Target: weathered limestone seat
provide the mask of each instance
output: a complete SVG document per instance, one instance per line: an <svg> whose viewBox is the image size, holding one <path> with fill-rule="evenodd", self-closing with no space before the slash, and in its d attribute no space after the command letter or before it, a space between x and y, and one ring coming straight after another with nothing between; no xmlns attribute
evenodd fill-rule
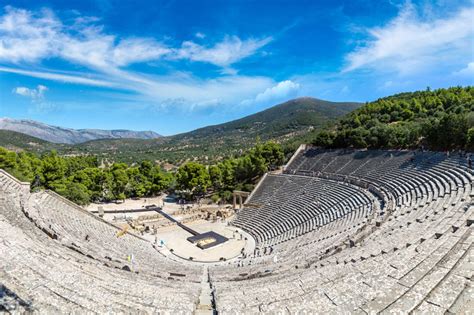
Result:
<svg viewBox="0 0 474 315"><path fill-rule="evenodd" d="M256 251L220 265L207 265L216 310L223 314L233 313L388 313L440 314L449 313L465 313L472 310L474 261L473 241L474 203L474 173L467 165L465 157L434 152L358 150L325 150L317 148L308 148L297 153L281 175L267 174L231 223L243 229L256 239ZM28 193L24 191L25 185L0 170L0 310L16 313L175 313L190 314L196 312L202 293L202 266L170 259L161 255L145 239L129 234L116 238L118 228L86 212L79 207L51 192ZM126 258L130 253L134 256L133 264Z"/></svg>
<svg viewBox="0 0 474 315"><path fill-rule="evenodd" d="M472 307L473 250L472 219L474 215L473 196L473 171L467 167L466 158L457 156L447 157L444 153L430 152L392 151L324 150L315 147L300 152L285 169L284 175L266 177L248 201L250 206L240 211L233 223L258 235L257 240L264 250L240 261L235 272L229 272L229 268L219 266L212 270L220 311L274 312L284 310L291 313L306 310L315 310L319 313L392 313L423 312L433 313L458 312ZM321 196L325 203L337 200L336 205L323 209L320 224L311 225L307 214L301 212L302 207L317 217L318 210L304 204L312 202L300 194L301 190L310 191L309 186L315 187L314 200ZM272 209L301 217L285 223L297 222L301 227L293 234L282 234L276 221L269 219ZM349 183L359 187L361 193L332 187L329 191L317 184L330 180ZM348 215L337 215L344 190L351 210ZM358 196L369 196L371 208L366 213L357 207L359 200ZM296 177L306 177L307 186L301 185L295 187Z"/></svg>

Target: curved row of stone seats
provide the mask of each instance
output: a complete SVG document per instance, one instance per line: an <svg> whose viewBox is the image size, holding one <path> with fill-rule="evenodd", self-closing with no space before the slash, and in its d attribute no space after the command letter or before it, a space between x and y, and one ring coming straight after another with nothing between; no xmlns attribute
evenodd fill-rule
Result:
<svg viewBox="0 0 474 315"><path fill-rule="evenodd" d="M320 160L329 156L334 159L331 163L343 165L338 174L341 178L362 179L386 191L388 201L392 200L395 206L408 202L421 204L439 196L464 187L473 180L473 171L467 168L466 158L457 156L447 157L444 153L429 152L387 151L363 151L337 150L327 153L318 149L309 149L294 160L286 169L288 173L301 173L312 176L327 176L322 170L314 171L314 166L311 161L316 165L320 165ZM302 165L297 158L303 159L307 155L308 157ZM348 156L353 156L353 162L346 162ZM355 167L347 168L348 164L355 164ZM339 163L341 156L343 160Z"/></svg>
<svg viewBox="0 0 474 315"><path fill-rule="evenodd" d="M0 286L8 290L14 301L4 305L8 312L21 312L40 311L44 313L102 313L106 312L119 313L145 312L150 313L191 313L195 310L199 295L200 288L199 284L178 276L164 278L137 271L134 265L129 265L131 269L114 268L103 262L66 247L37 228L24 214L18 198L0 189L0 251L2 255L0 262ZM167 266L161 258L161 267L166 270Z"/></svg>
<svg viewBox="0 0 474 315"><path fill-rule="evenodd" d="M112 266L124 266L129 265L129 257L133 256L135 271L144 272L165 278L169 277L171 273L179 274L191 281L199 282L199 272L188 265L176 263L167 259L158 252L151 243L132 234L127 233L120 237L116 237L120 229L106 222L50 192L42 192L31 194L25 211L30 219L40 228L47 231L64 246L76 250Z"/></svg>
<svg viewBox="0 0 474 315"><path fill-rule="evenodd" d="M436 233L442 234L448 230L456 231L468 218L470 214L468 212L469 202L464 202L461 200L465 197L465 193L456 193L447 198L440 199L422 208L403 207L393 213L380 229L375 230L366 237L360 246L372 248L379 252L396 248L391 244L401 245L396 242L400 242L404 247L408 244L416 243L420 238L427 238ZM368 246L369 242L374 242L377 246Z"/></svg>
<svg viewBox="0 0 474 315"><path fill-rule="evenodd" d="M453 188L467 183L472 180L472 170L467 170L466 156L460 156L456 154L448 156L444 153L438 152L400 151L348 150L333 150L327 151L315 148L311 148L300 153L286 169L288 173L301 172L307 174L312 172L327 173L334 173L344 175L370 179L375 182L380 182L385 183L386 179L394 179L392 172L397 171L402 174L407 171L411 171L417 174L421 174L432 169L440 171L450 171L445 173L445 178ZM333 168L328 168L327 165L333 165Z"/></svg>
<svg viewBox="0 0 474 315"><path fill-rule="evenodd" d="M295 265L305 265L310 261L316 259L325 254L337 244L339 245L347 243L349 239L370 224L371 218L361 216L357 211L353 211L344 220L335 220L314 230L297 237L290 238L280 242L275 242L271 239L261 243L259 248L256 249L256 254L247 257L236 262L229 262L228 265L243 267L232 273L224 266L215 267L214 272L219 274L219 278L231 280L235 279L239 274L256 273L265 273L271 270L279 270L281 273L288 269L293 269Z"/></svg>
<svg viewBox="0 0 474 315"><path fill-rule="evenodd" d="M367 225L370 221L367 219L363 220L359 220L356 225L348 224L348 220L340 220L334 221L320 228L302 236L294 242L290 242L284 243L279 246L273 246L274 252L279 255L279 259L286 262L291 265L304 265L308 264L312 261L317 260L333 251L337 246L341 246L348 243L349 240Z"/></svg>
<svg viewBox="0 0 474 315"><path fill-rule="evenodd" d="M457 194L453 195L446 199L442 202L433 203L430 207L425 209L442 209L440 210L433 210L435 215L439 213L446 210L449 206L461 203L469 197L469 193L472 189L471 182L465 179L464 184L465 189L459 190ZM403 219L404 214L406 219L410 219L410 215L408 215L412 209L409 207L410 203L408 203L401 209L406 209L406 211L401 213L400 219L398 219L399 213L394 212L390 218L390 221L397 225L404 224ZM435 200L440 196L436 195L432 195L431 198L426 198L425 202L418 203L414 208L412 214L419 214L420 211L417 212L418 207L421 207L426 204L430 204L431 200ZM416 218L411 220L407 222L408 225L414 222L426 219L429 215L427 214L425 218ZM424 195L418 196L420 198L424 198L430 195L430 191L424 191ZM376 232L370 236L379 236ZM421 188L420 191L423 191L423 187L420 183ZM400 210L400 207L397 209Z"/></svg>
<svg viewBox="0 0 474 315"><path fill-rule="evenodd" d="M0 189L10 194L15 197L19 197L23 202L25 198L29 193L30 188L29 187L29 183L19 181L14 177L8 173L1 169L0 170Z"/></svg>
<svg viewBox="0 0 474 315"><path fill-rule="evenodd" d="M449 193L440 195L432 195L433 200L428 200L424 203L419 203L412 206L408 203L405 205L396 207L385 226L390 226L390 224L399 225L407 224L407 226L415 222L421 222L425 220L432 214L436 215L443 212L450 213L447 209L454 205L459 204L470 198L473 187L472 182L464 181L464 187ZM323 228L314 231L297 239L299 241L295 244L291 242L284 246L272 246L272 254L280 253L280 261L286 256L294 258L301 256L304 263L305 258L309 260L307 253L317 253L322 256L327 253L331 245L342 243L345 237L350 238L352 232L343 224L345 220L337 220L333 226L328 226L329 233L323 232ZM312 248L299 248L300 244L314 244ZM270 259L262 260L256 260L260 263L266 263L271 262L271 256ZM379 238L378 230L372 234ZM240 266L246 265L246 262L241 262ZM249 261L254 261L254 258ZM420 211L416 210L423 209Z"/></svg>
<svg viewBox="0 0 474 315"><path fill-rule="evenodd" d="M337 220L296 238L290 239L280 243L263 243L261 248L257 249L256 254L247 257L236 262L229 262L228 265L232 265L240 267L234 272L230 272L228 266L222 266L216 267L212 270L221 279L233 280L241 274L248 274L257 273L264 274L274 270L281 272L291 270L298 265L303 266L312 261L316 260L332 251L336 245L342 245L347 243L349 239L366 225L370 221L366 219L361 221L355 225L349 225L346 220Z"/></svg>
<svg viewBox="0 0 474 315"><path fill-rule="evenodd" d="M285 310L291 312L303 311L360 312L396 311L407 312L415 309L439 313L449 310L463 310L465 302L473 299L471 279L473 271L472 245L473 193L472 171L467 169L465 159L452 157L446 160L442 154L429 153L410 162L415 165L404 165L410 157L403 153L397 155L398 166L389 166L385 160L391 160L395 154L391 153L383 157L378 165L385 165L384 169L392 169L387 173L396 178L382 177L387 174L381 171L379 175L370 177L371 173L377 173L379 167L374 167L364 173L366 177L388 187L393 196L398 202L391 212L380 225L374 226L359 243L351 242L355 232L331 227L328 234L333 236L325 239L323 227L301 237L273 247L272 254L279 253L278 265L267 259L262 266L245 266L232 273L222 267L214 268L213 274L218 300L223 301L221 311L246 310L271 312ZM349 281L334 283L324 289L325 283L306 287L307 282L333 275L333 269L341 269L342 273L356 265L355 275L345 276ZM413 266L394 283L394 259L402 273L400 266ZM350 167L351 162L345 159L345 163L340 169L359 171L368 161L357 161L357 166ZM297 279L290 277L304 269L315 267L320 270L322 274L299 275ZM237 280L241 286L234 290L227 286L228 280ZM373 291L369 294L362 294L353 288L368 287ZM405 177L396 170L402 166L413 178ZM332 251L327 251L331 244L337 244ZM455 263L447 263L453 254ZM285 288L285 293L281 294L277 287ZM379 269L376 265L383 262L384 268ZM305 164L294 158L293 163ZM384 279L391 285L382 286ZM321 151L317 154L330 155ZM458 288L455 281L462 283ZM342 219L332 223L342 223ZM340 273L334 277L339 280ZM285 264L279 265L283 259Z"/></svg>
<svg viewBox="0 0 474 315"><path fill-rule="evenodd" d="M268 175L247 202L248 206L244 207L232 223L235 226L246 229L256 240L262 246L270 246L299 236L338 219L345 217L349 225L353 220L357 221L368 217L372 210L373 200L358 187L329 180L299 176L277 175Z"/></svg>
<svg viewBox="0 0 474 315"><path fill-rule="evenodd" d="M328 223L326 221L322 224L319 222L313 225L313 221L308 221L288 232L288 235L293 236L289 239L286 235L282 235L266 240L261 243L261 247L272 247L293 238L300 236L299 241L302 242L304 238L308 238L312 240L316 239L322 239L328 237L330 237L323 232L328 231L332 234L336 235L348 230L355 229L367 222L370 221L372 208L369 205L361 208L352 208L355 209L344 216L336 218ZM326 212L331 213L330 209ZM320 236L317 238L314 235Z"/></svg>
<svg viewBox="0 0 474 315"><path fill-rule="evenodd" d="M401 227L396 232L391 225L382 225L379 229L385 233L371 234L361 243L353 247L349 246L311 264L290 271L267 273L260 271L265 277L254 278L248 274L246 281L237 281L231 285L229 281L220 281L220 273L213 273L219 310L225 313L226 311L272 312L285 310L291 313L305 311L330 312L405 313L418 310L438 313L464 309L466 300L472 302L472 281L474 257L472 227L474 208L470 201L451 206L440 215L433 215L423 221ZM300 250L310 256L312 252L309 247ZM240 274L245 274L244 268L239 268ZM426 217L421 210L420 217ZM462 195L454 197L461 199Z"/></svg>
<svg viewBox="0 0 474 315"><path fill-rule="evenodd" d="M276 195L280 192L285 185L290 179L290 178L283 176L275 176L267 175L265 179L265 184L260 186L265 189L258 189L252 193L251 200L252 204L261 205L265 204L269 201ZM249 203L249 201L246 202Z"/></svg>

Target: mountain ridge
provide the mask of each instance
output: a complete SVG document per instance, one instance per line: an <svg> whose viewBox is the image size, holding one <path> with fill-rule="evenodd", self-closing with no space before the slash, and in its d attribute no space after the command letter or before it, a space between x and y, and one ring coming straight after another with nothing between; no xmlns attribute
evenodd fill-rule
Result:
<svg viewBox="0 0 474 315"><path fill-rule="evenodd" d="M360 107L363 103L349 102L333 102L307 97L303 97L287 101L250 115L224 123L204 127L191 131L179 134L150 139L96 139L72 145L58 145L58 153L66 155L97 154L104 157L126 162L132 162L143 159L179 162L190 159L200 159L204 160L237 154L243 150L251 147L257 142L270 140L283 143L314 130L319 130L333 123L339 118ZM21 143L15 143L16 147L29 147ZM8 143L8 139L4 142Z"/></svg>
<svg viewBox="0 0 474 315"><path fill-rule="evenodd" d="M223 123L202 127L188 132L177 134L170 137L179 138L189 135L196 135L208 130L221 131L224 129L249 129L244 125L251 123L257 124L260 123L268 123L281 114L288 116L293 115L303 110L309 111L317 109L319 114L324 117L329 118L346 114L362 105L362 103L354 102L333 102L306 96L289 100L252 114ZM299 106L296 111L288 107L295 106ZM302 122L302 117L291 117L299 119L298 122ZM349 107L349 110L340 108L340 106ZM305 123L310 124L307 120Z"/></svg>
<svg viewBox="0 0 474 315"><path fill-rule="evenodd" d="M8 130L18 132L40 139L53 143L62 144L76 144L86 142L91 140L104 139L130 138L147 139L162 137L162 136L152 131L135 131L123 129L106 130L98 129L79 129L67 128L59 126L55 126L29 119L14 119L6 117L0 119L0 130Z"/></svg>

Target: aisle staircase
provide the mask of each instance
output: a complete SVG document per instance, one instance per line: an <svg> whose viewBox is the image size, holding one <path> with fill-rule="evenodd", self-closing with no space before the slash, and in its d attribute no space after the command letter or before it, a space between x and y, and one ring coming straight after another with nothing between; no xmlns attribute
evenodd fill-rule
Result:
<svg viewBox="0 0 474 315"><path fill-rule="evenodd" d="M199 315L209 315L216 314L215 307L215 302L211 283L209 277L208 269L205 265L203 268L203 273L201 283L201 292L199 298L199 303L194 314Z"/></svg>

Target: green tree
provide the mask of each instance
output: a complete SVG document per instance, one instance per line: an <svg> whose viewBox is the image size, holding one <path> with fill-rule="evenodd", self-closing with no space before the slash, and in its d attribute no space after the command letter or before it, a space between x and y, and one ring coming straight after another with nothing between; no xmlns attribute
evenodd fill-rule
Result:
<svg viewBox="0 0 474 315"><path fill-rule="evenodd" d="M151 193L154 194L161 192L173 187L175 180L174 175L168 172L164 172L156 166L153 175L153 179Z"/></svg>
<svg viewBox="0 0 474 315"><path fill-rule="evenodd" d="M189 192L192 196L201 195L207 191L208 187L212 186L209 174L205 166L199 163L195 162L188 162L179 168L176 176L177 184L177 188L184 191Z"/></svg>
<svg viewBox="0 0 474 315"><path fill-rule="evenodd" d="M334 137L332 133L328 131L324 130L317 134L313 142L314 145L325 147L332 147L334 143Z"/></svg>
<svg viewBox="0 0 474 315"><path fill-rule="evenodd" d="M126 191L129 180L126 170L127 169L127 165L123 163L114 163L111 169L111 173L113 177L113 183L112 192L115 197L119 200L123 200L126 199L125 191Z"/></svg>
<svg viewBox="0 0 474 315"><path fill-rule="evenodd" d="M63 180L64 182L67 166L65 160L58 155L56 151L53 151L47 154L42 157L42 173L45 183L44 182L45 187L50 188L58 187L60 185L64 185Z"/></svg>
<svg viewBox="0 0 474 315"><path fill-rule="evenodd" d="M61 191L62 190L58 191L59 193L68 199L80 205L86 205L90 203L90 195L86 186L80 183L72 182L67 182L65 186L65 190Z"/></svg>
<svg viewBox="0 0 474 315"><path fill-rule="evenodd" d="M216 191L220 190L224 185L223 180L223 175L221 169L218 165L210 165L208 171L209 169L209 174L213 189Z"/></svg>
<svg viewBox="0 0 474 315"><path fill-rule="evenodd" d="M265 159L267 165L269 166L276 167L281 165L285 162L284 161L285 156L282 147L278 144L272 141L264 143L261 147L260 152L261 156Z"/></svg>

